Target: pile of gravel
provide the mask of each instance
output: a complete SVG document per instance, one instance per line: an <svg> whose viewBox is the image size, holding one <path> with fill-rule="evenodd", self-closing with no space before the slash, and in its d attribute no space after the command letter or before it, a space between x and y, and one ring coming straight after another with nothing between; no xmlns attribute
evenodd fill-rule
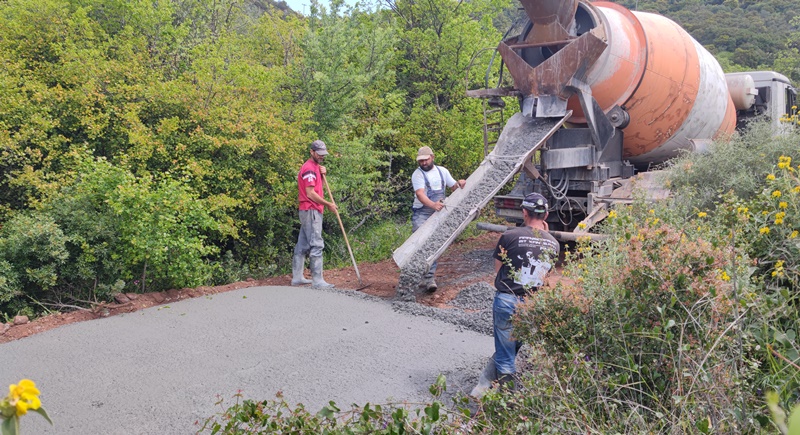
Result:
<svg viewBox="0 0 800 435"><path fill-rule="evenodd" d="M401 269L397 292L398 298L402 301L414 301L414 291L429 267L426 259L444 245L464 222L475 217L472 211L485 205L491 198L521 166L523 156L529 152L531 148L545 139L548 133L559 121L551 118L530 118L517 114L509 120L494 149L480 165L488 167L480 179L472 180L472 175L465 186L465 195L460 204L449 204L446 216L431 233L430 237L418 246L405 266Z"/></svg>
<svg viewBox="0 0 800 435"><path fill-rule="evenodd" d="M457 308L447 309L442 309L418 304L414 302L408 302L399 300L392 303L393 309L400 312L404 312L412 315L429 317L434 319L453 324L465 330L470 330L487 335L493 335L492 313L491 309L472 312L468 312Z"/></svg>
<svg viewBox="0 0 800 435"><path fill-rule="evenodd" d="M450 303L452 306L467 310L491 310L494 296L496 289L490 284L483 282L479 282L463 289Z"/></svg>

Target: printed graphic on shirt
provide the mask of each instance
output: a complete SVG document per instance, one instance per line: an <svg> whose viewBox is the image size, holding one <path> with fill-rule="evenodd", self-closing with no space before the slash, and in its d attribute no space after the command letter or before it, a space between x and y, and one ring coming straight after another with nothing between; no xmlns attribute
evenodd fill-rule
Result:
<svg viewBox="0 0 800 435"><path fill-rule="evenodd" d="M535 287L539 287L544 285L544 278L546 274L551 268L551 264L546 261L541 261L537 259L532 259L529 252L528 258L526 262L524 262L517 277L515 277L514 282L523 286L526 288Z"/></svg>
<svg viewBox="0 0 800 435"><path fill-rule="evenodd" d="M316 179L316 175L314 171L307 171L301 176L307 183L312 184L310 183L315 183Z"/></svg>
<svg viewBox="0 0 800 435"><path fill-rule="evenodd" d="M518 241L516 259L515 263L520 265L519 270L513 274L513 282L522 286L527 289L533 287L540 287L544 285L544 279L547 273L552 267L552 260L551 256L555 251L553 242L549 240L537 237L525 236L519 236ZM522 256L520 251L524 251L524 257Z"/></svg>

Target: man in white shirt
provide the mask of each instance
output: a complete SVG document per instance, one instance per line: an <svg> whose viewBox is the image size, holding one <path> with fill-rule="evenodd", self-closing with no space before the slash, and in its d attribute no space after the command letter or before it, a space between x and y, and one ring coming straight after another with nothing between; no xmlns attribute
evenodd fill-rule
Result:
<svg viewBox="0 0 800 435"><path fill-rule="evenodd" d="M447 169L434 164L434 155L430 147L424 146L418 150L417 160L419 167L412 175L412 184L415 194L414 202L412 206L412 232L416 231L433 213L442 209L445 196L445 186L454 189L465 186L465 180L461 179L456 181ZM430 292L435 291L438 287L434 279L434 275L437 267L437 262L434 262L419 285Z"/></svg>

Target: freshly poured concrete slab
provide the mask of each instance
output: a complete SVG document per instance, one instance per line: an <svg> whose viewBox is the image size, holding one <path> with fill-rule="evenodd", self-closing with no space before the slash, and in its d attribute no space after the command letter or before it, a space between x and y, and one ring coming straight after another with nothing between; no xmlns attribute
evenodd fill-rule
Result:
<svg viewBox="0 0 800 435"><path fill-rule="evenodd" d="M416 401L431 400L427 390L440 373L448 377L448 391L469 392L493 349L493 338L427 317L394 312L389 302L350 296L344 293L293 287L255 287L159 306L124 315L68 325L61 328L0 345L0 382L15 383L24 377L34 380L42 393L41 400L55 423L51 428L38 414L22 418L22 434L190 434L199 428L193 424L221 410L215 403L220 395L228 406L234 403L231 397L240 390L245 398L256 400L272 399L279 390L290 404L301 402L313 413L332 400L343 410L353 403L386 403L388 399Z"/></svg>

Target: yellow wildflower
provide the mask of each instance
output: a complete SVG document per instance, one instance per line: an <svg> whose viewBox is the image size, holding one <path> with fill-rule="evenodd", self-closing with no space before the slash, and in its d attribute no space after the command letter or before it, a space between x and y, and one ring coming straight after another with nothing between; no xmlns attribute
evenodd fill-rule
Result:
<svg viewBox="0 0 800 435"><path fill-rule="evenodd" d="M655 214L655 210L654 209L650 209L649 212L649 214Z"/></svg>
<svg viewBox="0 0 800 435"><path fill-rule="evenodd" d="M10 392L8 398L9 400L9 404L16 407L16 415L19 416L25 415L29 409L35 410L40 408L41 404L39 397L40 392L35 386L34 382L28 379L22 379L19 384L11 384L9 387Z"/></svg>
<svg viewBox="0 0 800 435"><path fill-rule="evenodd" d="M584 229L588 226L583 222L581 222L578 224L578 228L580 229Z"/></svg>
<svg viewBox="0 0 800 435"><path fill-rule="evenodd" d="M779 225L783 223L783 219L781 218L776 218L774 222L776 224L774 225Z"/></svg>
<svg viewBox="0 0 800 435"><path fill-rule="evenodd" d="M767 180L775 180L775 178L776 178L774 174L768 174L766 177Z"/></svg>
<svg viewBox="0 0 800 435"><path fill-rule="evenodd" d="M730 281L731 278L730 277L726 272L727 271L722 271L719 277L722 280L728 282L726 281Z"/></svg>
<svg viewBox="0 0 800 435"><path fill-rule="evenodd" d="M772 196L776 198L779 198L781 196L781 192L780 190L776 190L772 192Z"/></svg>
<svg viewBox="0 0 800 435"><path fill-rule="evenodd" d="M705 212L699 212L698 215L699 218L703 218L707 217L707 213Z"/></svg>
<svg viewBox="0 0 800 435"><path fill-rule="evenodd" d="M769 234L770 230L770 228L768 227L763 227L759 230L760 234Z"/></svg>
<svg viewBox="0 0 800 435"><path fill-rule="evenodd" d="M784 201L781 201L779 204L779 208L784 209L786 209L788 207L788 203Z"/></svg>
<svg viewBox="0 0 800 435"><path fill-rule="evenodd" d="M608 217L613 219L617 217L617 214L615 210L611 210L609 213Z"/></svg>
<svg viewBox="0 0 800 435"><path fill-rule="evenodd" d="M796 193L800 193L800 186L796 186L798 187L793 188L793 192Z"/></svg>
<svg viewBox="0 0 800 435"><path fill-rule="evenodd" d="M798 232L799 231L795 230L790 234L789 238L791 238L792 239L797 237L798 236Z"/></svg>

